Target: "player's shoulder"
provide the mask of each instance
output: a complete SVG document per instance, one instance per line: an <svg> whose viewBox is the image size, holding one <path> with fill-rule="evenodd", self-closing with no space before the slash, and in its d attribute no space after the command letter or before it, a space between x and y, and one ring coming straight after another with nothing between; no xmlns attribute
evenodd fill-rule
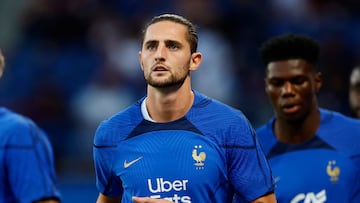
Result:
<svg viewBox="0 0 360 203"><path fill-rule="evenodd" d="M239 141L244 145L251 145L255 134L255 131L250 122L240 109L237 109L230 106L215 99L204 96L205 95L198 94L195 98L194 104L191 110L187 113L186 118L198 129L207 136L212 137L216 136L216 139L222 140L226 140L227 144L238 144Z"/></svg>
<svg viewBox="0 0 360 203"><path fill-rule="evenodd" d="M18 127L23 126L34 125L34 122L28 117L24 115L18 113L6 108L2 107L0 109L0 122L2 122L2 124L9 124L6 126L16 126Z"/></svg>
<svg viewBox="0 0 360 203"><path fill-rule="evenodd" d="M37 131L40 131L39 127L28 117L18 113L6 108L2 107L1 109L0 107L0 122L1 128L0 128L2 143L10 144L14 143L19 144L31 144L33 135L35 135Z"/></svg>
<svg viewBox="0 0 360 203"><path fill-rule="evenodd" d="M273 123L275 122L275 117L270 118L266 123L265 123L256 128L256 132L258 136L266 136L270 133L273 133L272 130Z"/></svg>
<svg viewBox="0 0 360 203"><path fill-rule="evenodd" d="M272 118L262 125L256 128L256 135L259 141L263 147L265 153L268 153L274 144L276 144L277 140L275 136L272 128L273 124L275 121L275 117L272 117Z"/></svg>
<svg viewBox="0 0 360 203"><path fill-rule="evenodd" d="M324 109L320 109L321 117L321 124L319 129L318 134L321 138L336 148L337 150L349 153L349 154L358 153L360 152L360 148L358 143L360 143L360 121L356 119L347 116L338 112Z"/></svg>
<svg viewBox="0 0 360 203"><path fill-rule="evenodd" d="M141 113L141 103L143 99L140 100L121 111L115 114L109 118L101 122L98 127L95 134L94 143L96 145L113 145L118 142L124 139L131 131L133 129L144 119Z"/></svg>
<svg viewBox="0 0 360 203"><path fill-rule="evenodd" d="M339 112L321 108L320 111L321 120L321 124L327 127L328 129L333 130L340 130L340 129L344 132L354 132L350 134L359 134L360 136L360 120L352 118L343 114Z"/></svg>
<svg viewBox="0 0 360 203"><path fill-rule="evenodd" d="M212 98L209 97L203 94L196 91L194 91L195 95L194 104L192 110L196 115L201 117L202 116L214 118L223 122L221 123L225 123L225 122L229 123L243 121L248 122L247 118L241 110L224 103L216 99Z"/></svg>

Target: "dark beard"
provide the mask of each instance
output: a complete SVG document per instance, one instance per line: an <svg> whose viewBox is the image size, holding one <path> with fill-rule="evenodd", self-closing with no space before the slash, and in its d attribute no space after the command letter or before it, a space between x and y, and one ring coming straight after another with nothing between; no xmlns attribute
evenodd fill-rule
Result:
<svg viewBox="0 0 360 203"><path fill-rule="evenodd" d="M187 76L188 75L183 75L185 76L181 78L177 78L177 79L173 77L168 81L162 82L155 82L150 79L149 81L148 79L148 85L149 85L156 88L163 88L176 87L181 86L184 82Z"/></svg>
<svg viewBox="0 0 360 203"><path fill-rule="evenodd" d="M156 82L148 81L148 84L153 87L160 88L164 88L180 86L183 84L184 84L184 82L186 78L186 75L185 77L175 80L168 81L164 82Z"/></svg>

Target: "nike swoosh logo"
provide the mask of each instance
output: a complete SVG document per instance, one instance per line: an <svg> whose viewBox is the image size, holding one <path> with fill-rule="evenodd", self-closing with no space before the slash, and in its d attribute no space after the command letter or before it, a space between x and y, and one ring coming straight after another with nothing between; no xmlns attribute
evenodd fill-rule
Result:
<svg viewBox="0 0 360 203"><path fill-rule="evenodd" d="M125 159L124 164L124 168L127 168L132 165L144 157L141 157L143 156L139 157L136 159L129 162L128 163Z"/></svg>

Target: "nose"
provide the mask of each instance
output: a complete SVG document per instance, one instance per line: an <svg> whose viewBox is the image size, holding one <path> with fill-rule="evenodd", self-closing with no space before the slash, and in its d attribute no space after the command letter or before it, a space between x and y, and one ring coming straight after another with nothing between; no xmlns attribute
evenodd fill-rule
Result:
<svg viewBox="0 0 360 203"><path fill-rule="evenodd" d="M292 83L288 81L286 82L285 82L281 90L282 90L282 95L290 95L290 96L295 94L294 88L292 84L290 84Z"/></svg>
<svg viewBox="0 0 360 203"><path fill-rule="evenodd" d="M166 47L160 45L157 49L155 56L155 60L156 62L160 62L165 60L165 56L166 52L164 51L166 51Z"/></svg>

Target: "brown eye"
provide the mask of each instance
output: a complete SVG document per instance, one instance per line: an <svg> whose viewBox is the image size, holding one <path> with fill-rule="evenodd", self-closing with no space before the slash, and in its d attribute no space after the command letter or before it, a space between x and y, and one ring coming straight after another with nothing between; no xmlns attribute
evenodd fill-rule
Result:
<svg viewBox="0 0 360 203"><path fill-rule="evenodd" d="M275 79L271 79L269 82L269 84L275 87L281 87L284 83L284 81L282 80Z"/></svg>
<svg viewBox="0 0 360 203"><path fill-rule="evenodd" d="M302 77L298 77L296 78L291 81L293 85L294 84L297 85L301 85L306 82L306 78Z"/></svg>

